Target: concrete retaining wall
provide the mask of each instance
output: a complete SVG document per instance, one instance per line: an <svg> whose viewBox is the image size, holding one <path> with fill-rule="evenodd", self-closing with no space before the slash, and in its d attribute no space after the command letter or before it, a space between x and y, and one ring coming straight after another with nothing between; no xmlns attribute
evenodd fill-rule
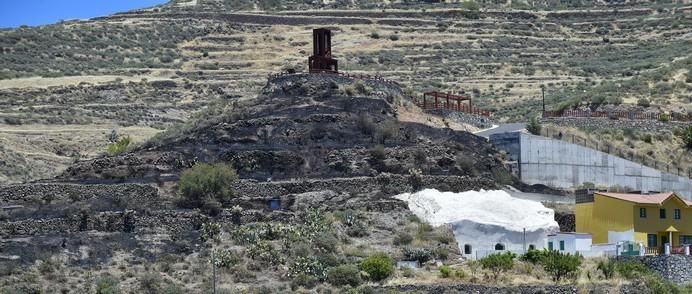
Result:
<svg viewBox="0 0 692 294"><path fill-rule="evenodd" d="M491 136L491 142L498 142L497 147L510 146L506 151L519 161L519 172L521 180L528 184L542 184L558 188L573 188L588 183L607 187L620 186L634 191L653 192L673 191L686 198L692 199L692 180L663 172L622 158L588 148L558 140L522 133L512 133L508 134L499 134ZM519 140L518 148L512 144L512 140Z"/></svg>

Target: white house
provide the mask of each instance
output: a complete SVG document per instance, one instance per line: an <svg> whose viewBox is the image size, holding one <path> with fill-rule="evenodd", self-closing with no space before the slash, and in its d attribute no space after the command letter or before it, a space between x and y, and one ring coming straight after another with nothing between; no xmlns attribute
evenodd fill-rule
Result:
<svg viewBox="0 0 692 294"><path fill-rule="evenodd" d="M432 189L427 189L412 194L407 192L394 197L407 202L410 210L420 218L434 226L450 226L463 256L470 259L477 259L496 252L509 251L522 254L527 249L544 249L545 239L549 234L559 231L559 227L554 218L554 211L535 201L515 198L504 191L468 191L460 193L442 192Z"/></svg>
<svg viewBox="0 0 692 294"><path fill-rule="evenodd" d="M578 253L582 254L591 252L592 248L592 238L591 234L567 232L557 232L547 236L545 248L549 250L556 250L565 253L575 254Z"/></svg>

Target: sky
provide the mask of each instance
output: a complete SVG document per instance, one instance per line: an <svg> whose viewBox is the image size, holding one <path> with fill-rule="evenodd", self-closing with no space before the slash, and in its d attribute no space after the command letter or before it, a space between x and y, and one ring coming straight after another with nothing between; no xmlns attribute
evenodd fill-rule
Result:
<svg viewBox="0 0 692 294"><path fill-rule="evenodd" d="M63 19L79 19L110 15L117 12L122 12L138 8L144 8L168 2L167 0L0 0L0 28L17 27L23 25L33 26L38 25L55 23Z"/></svg>

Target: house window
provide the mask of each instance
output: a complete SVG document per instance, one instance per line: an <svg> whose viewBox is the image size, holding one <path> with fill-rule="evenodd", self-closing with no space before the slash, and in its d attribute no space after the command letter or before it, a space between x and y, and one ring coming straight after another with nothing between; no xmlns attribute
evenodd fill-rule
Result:
<svg viewBox="0 0 692 294"><path fill-rule="evenodd" d="M661 219L665 219L666 217L666 210L664 209L660 209L660 217Z"/></svg>
<svg viewBox="0 0 692 294"><path fill-rule="evenodd" d="M552 242L548 242L548 248L549 250L553 250L553 242L551 241Z"/></svg>
<svg viewBox="0 0 692 294"><path fill-rule="evenodd" d="M498 242L495 246L495 250L505 250L505 246L503 244L499 243Z"/></svg>
<svg viewBox="0 0 692 294"><path fill-rule="evenodd" d="M681 214L680 209L674 209L674 219L678 219L677 220L681 219Z"/></svg>
<svg viewBox="0 0 692 294"><path fill-rule="evenodd" d="M640 214L640 218L646 218L646 208L640 208L639 210Z"/></svg>
<svg viewBox="0 0 692 294"><path fill-rule="evenodd" d="M465 244L464 247L464 254L467 255L468 255L472 254L472 246L469 244Z"/></svg>
<svg viewBox="0 0 692 294"><path fill-rule="evenodd" d="M560 240L559 247L560 247L560 251L564 251L565 249L565 245L564 240Z"/></svg>
<svg viewBox="0 0 692 294"><path fill-rule="evenodd" d="M647 247L657 247L657 235L655 234L648 234L647 237Z"/></svg>
<svg viewBox="0 0 692 294"><path fill-rule="evenodd" d="M684 244L687 245L692 244L692 235L680 235L680 244Z"/></svg>

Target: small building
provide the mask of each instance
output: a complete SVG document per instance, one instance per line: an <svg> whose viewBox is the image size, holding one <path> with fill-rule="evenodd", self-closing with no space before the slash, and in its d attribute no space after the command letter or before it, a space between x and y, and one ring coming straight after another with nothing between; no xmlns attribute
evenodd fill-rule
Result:
<svg viewBox="0 0 692 294"><path fill-rule="evenodd" d="M667 243L675 251L681 249L683 245L688 246L692 243L692 201L686 200L672 192L652 194L634 194L599 192L594 192L592 196L586 197L578 197L576 207L576 232L581 233L590 233L594 243L602 243L619 244L625 242L634 242L647 247L647 253L654 253L661 252Z"/></svg>
<svg viewBox="0 0 692 294"><path fill-rule="evenodd" d="M591 252L592 240L591 234L585 233L563 232L558 232L556 233L550 234L547 236L545 248L549 250L556 250L565 253L575 254L578 253Z"/></svg>

